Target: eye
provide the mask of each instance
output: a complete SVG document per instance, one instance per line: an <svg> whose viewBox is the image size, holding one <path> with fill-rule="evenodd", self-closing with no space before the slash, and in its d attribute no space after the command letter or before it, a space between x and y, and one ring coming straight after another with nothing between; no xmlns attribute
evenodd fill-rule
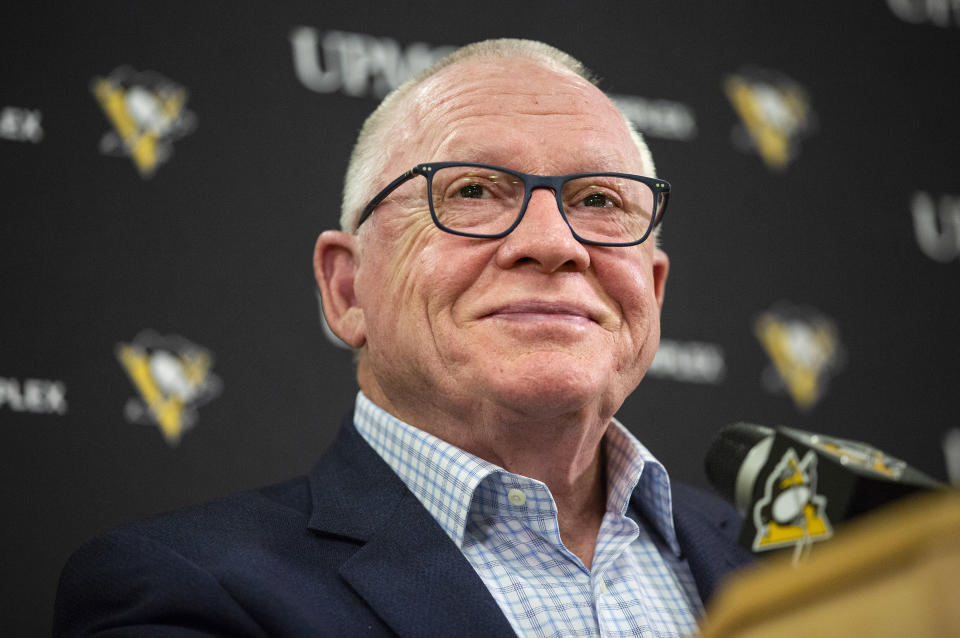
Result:
<svg viewBox="0 0 960 638"><path fill-rule="evenodd" d="M482 186L476 183L470 183L459 188L458 195L463 198L483 198L484 194L484 190Z"/></svg>
<svg viewBox="0 0 960 638"><path fill-rule="evenodd" d="M607 207L613 205L613 204L606 195L599 193L592 193L584 198L582 202L582 206L595 207Z"/></svg>

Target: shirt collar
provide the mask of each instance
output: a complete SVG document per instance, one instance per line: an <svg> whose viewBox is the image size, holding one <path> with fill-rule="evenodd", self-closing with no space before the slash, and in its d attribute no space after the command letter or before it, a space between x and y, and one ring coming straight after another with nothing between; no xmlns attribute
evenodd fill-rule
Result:
<svg viewBox="0 0 960 638"><path fill-rule="evenodd" d="M657 458L614 417L604 437L607 460L608 511L615 510L625 513L631 502L663 539L674 554L680 557L681 551L677 537L672 510L672 494L670 480L667 470Z"/></svg>
<svg viewBox="0 0 960 638"><path fill-rule="evenodd" d="M532 480L511 473L394 417L372 402L360 391L357 395L354 414L354 425L361 435L401 479L458 547L462 548L471 505L480 484L492 474L502 474L505 482L510 483L510 477ZM606 448L608 496L607 510L625 514L632 500L649 522L663 538L674 553L680 555L680 550L673 522L671 493L669 477L663 465L615 418L603 438Z"/></svg>

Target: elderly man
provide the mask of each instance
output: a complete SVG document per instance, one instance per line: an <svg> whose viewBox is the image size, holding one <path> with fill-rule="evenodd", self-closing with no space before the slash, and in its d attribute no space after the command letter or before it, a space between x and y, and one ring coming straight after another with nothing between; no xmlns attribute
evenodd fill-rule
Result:
<svg viewBox="0 0 960 638"><path fill-rule="evenodd" d="M126 629L118 634L359 635L683 636L694 632L705 602L722 576L750 557L733 543L739 522L730 507L669 481L663 466L612 416L641 380L656 351L669 260L653 239L669 193L641 139L577 61L545 44L499 39L464 47L391 94L365 122L346 179L341 231L326 231L315 244L314 267L329 325L357 354L357 406L332 447L308 477L139 523L108 534L85 546L65 568L57 606L56 631L65 634Z"/></svg>

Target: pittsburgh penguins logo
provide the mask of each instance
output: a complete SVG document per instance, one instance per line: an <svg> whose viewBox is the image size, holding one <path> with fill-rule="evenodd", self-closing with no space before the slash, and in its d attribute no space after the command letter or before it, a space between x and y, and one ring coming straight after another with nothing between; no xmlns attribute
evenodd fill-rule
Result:
<svg viewBox="0 0 960 638"><path fill-rule="evenodd" d="M800 140L815 129L816 123L807 92L800 84L778 72L753 68L749 68L725 78L724 87L727 96L740 118L742 125L733 130L733 138L736 145L745 150L753 149L758 153L768 168L779 171L784 169L798 156Z"/></svg>
<svg viewBox="0 0 960 638"><path fill-rule="evenodd" d="M794 449L790 447L768 476L763 497L756 502L753 513L756 534L753 544L753 551L765 551L787 546L824 540L832 537L832 528L825 514L826 497L817 493L816 455L811 449L801 460Z"/></svg>
<svg viewBox="0 0 960 638"><path fill-rule="evenodd" d="M802 308L779 302L774 307L758 316L754 322L754 332L770 359L771 367L764 372L764 383L772 391L786 391L800 410L807 411L817 404L825 394L828 382L843 366L845 353L839 339L839 332L834 321L810 308Z"/></svg>
<svg viewBox="0 0 960 638"><path fill-rule="evenodd" d="M131 422L157 425L168 445L176 446L185 432L195 425L197 418L197 407L218 396L222 386L221 380L211 372L213 357L209 351L178 336L163 337L151 331L145 331L137 336L132 343L119 343L116 348L117 357L139 394L139 398L131 398L125 408L125 414Z"/></svg>
<svg viewBox="0 0 960 638"><path fill-rule="evenodd" d="M113 127L101 140L100 150L107 154L129 156L143 178L151 177L160 165L169 160L173 153L173 142L193 131L196 124L196 116L185 108L188 93L186 89L154 72L137 72L129 67L119 67L107 77L96 77L91 84L91 90Z"/></svg>

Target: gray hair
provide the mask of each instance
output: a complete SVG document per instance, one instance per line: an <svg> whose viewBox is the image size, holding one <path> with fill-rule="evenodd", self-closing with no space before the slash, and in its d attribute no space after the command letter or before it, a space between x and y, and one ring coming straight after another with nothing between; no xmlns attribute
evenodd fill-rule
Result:
<svg viewBox="0 0 960 638"><path fill-rule="evenodd" d="M582 63L563 51L539 41L506 38L487 40L467 45L451 53L389 93L363 124L350 158L346 174L342 202L340 224L343 232L356 233L356 223L362 209L371 198L389 159L386 149L390 148L389 134L392 128L389 124L397 122L404 113L403 108L404 99L426 80L448 66L465 60L498 58L532 60L552 69L569 71L597 86L597 80ZM656 176L653 158L645 141L627 117L623 117L632 139L639 151L645 171L650 176Z"/></svg>

